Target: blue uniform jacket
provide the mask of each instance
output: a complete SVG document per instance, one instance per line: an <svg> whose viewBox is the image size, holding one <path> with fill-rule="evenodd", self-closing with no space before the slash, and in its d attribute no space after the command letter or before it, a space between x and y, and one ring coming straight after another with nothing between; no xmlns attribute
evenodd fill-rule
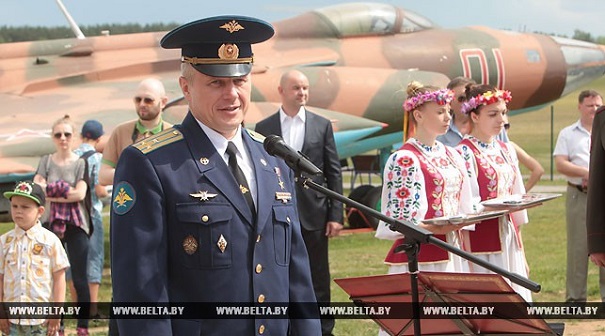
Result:
<svg viewBox="0 0 605 336"><path fill-rule="evenodd" d="M267 154L259 141L243 130L243 140L251 155L257 180L257 215L255 220L228 167L190 113L183 123L124 150L116 168L111 218L111 258L114 302L123 302L209 302L238 303L263 302L268 303L315 302L308 261L296 208L292 173L283 161ZM259 317L255 319L123 319L118 321L120 335L269 335L321 335L319 319L275 319ZM289 193L293 197L285 202L283 196Z"/></svg>

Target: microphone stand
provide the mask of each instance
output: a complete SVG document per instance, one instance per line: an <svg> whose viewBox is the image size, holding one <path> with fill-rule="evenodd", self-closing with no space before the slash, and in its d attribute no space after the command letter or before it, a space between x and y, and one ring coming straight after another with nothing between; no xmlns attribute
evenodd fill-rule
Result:
<svg viewBox="0 0 605 336"><path fill-rule="evenodd" d="M312 189L321 193L331 198L358 209L364 213L385 222L389 224L391 229L400 232L405 236L403 244L396 249L399 251L404 250L408 258L408 267L410 274L414 328L414 335L421 336L420 319L420 308L418 288L418 265L417 254L420 248L420 243L430 243L503 276L507 278L512 282L524 287L534 292L539 292L541 288L539 284L517 274L508 271L478 258L470 253L459 249L433 236L431 232L422 228L388 217L373 209L322 186L312 181L310 178L302 176L299 169L295 169L296 177L296 182L307 189Z"/></svg>

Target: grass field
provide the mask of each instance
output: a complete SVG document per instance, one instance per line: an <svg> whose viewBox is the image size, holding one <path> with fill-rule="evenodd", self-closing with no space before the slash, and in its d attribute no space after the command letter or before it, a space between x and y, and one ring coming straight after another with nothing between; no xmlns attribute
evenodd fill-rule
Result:
<svg viewBox="0 0 605 336"><path fill-rule="evenodd" d="M527 258L530 266L530 278L542 286L541 292L534 294L534 301L555 302L564 301L566 252L565 210L564 206L565 196L529 210L530 223L522 229ZM330 245L330 257L332 278L343 278L359 276L385 274L387 269L382 261L390 246L390 242L379 240L373 237L373 233L362 233L341 236L333 239ZM541 162L547 172L539 185L565 185L563 180L549 181L551 148L550 121L550 107L540 110L511 117L510 137ZM577 91L554 103L554 140L561 129L577 120ZM338 320L334 335L376 335L378 328L371 320ZM599 301L597 268L591 264L589 270L588 293L590 301ZM106 258L106 270L100 294L100 301L109 301L111 297L111 285L109 275L109 260ZM349 302L348 297L334 282L332 286L334 302ZM605 93L605 79L601 79L589 87ZM106 233L106 256L109 252L108 217L105 221ZM0 234L12 228L12 224L3 222L0 226ZM107 322L93 322L90 327L105 326Z"/></svg>

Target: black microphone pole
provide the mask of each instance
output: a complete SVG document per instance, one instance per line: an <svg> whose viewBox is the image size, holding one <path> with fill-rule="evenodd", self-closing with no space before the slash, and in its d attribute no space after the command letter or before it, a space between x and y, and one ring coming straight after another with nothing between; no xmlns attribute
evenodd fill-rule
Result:
<svg viewBox="0 0 605 336"><path fill-rule="evenodd" d="M457 248L433 236L431 232L422 228L386 216L378 211L346 197L312 181L310 178L302 176L299 169L295 169L296 182L300 184L307 189L312 189L357 209L368 215L388 223L391 229L404 235L404 243L396 249L399 250L405 250L408 260L408 267L410 275L412 302L412 307L414 326L414 336L421 336L420 317L420 305L418 289L418 267L417 252L419 251L421 243L430 243L494 272L507 278L512 282L524 287L534 292L539 292L541 288L540 284L521 276L494 265L484 260L478 258L472 254Z"/></svg>

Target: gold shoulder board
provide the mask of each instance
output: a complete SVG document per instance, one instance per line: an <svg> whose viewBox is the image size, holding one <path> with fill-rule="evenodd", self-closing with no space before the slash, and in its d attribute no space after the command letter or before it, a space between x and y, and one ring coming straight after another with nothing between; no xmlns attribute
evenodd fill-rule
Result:
<svg viewBox="0 0 605 336"><path fill-rule="evenodd" d="M254 140L258 142L263 143L265 138L266 137L261 134L249 129L245 129L251 137Z"/></svg>
<svg viewBox="0 0 605 336"><path fill-rule="evenodd" d="M149 153L157 149L169 144L183 139L183 136L181 132L173 128L169 128L145 139L142 140L132 145L139 150L144 154Z"/></svg>

